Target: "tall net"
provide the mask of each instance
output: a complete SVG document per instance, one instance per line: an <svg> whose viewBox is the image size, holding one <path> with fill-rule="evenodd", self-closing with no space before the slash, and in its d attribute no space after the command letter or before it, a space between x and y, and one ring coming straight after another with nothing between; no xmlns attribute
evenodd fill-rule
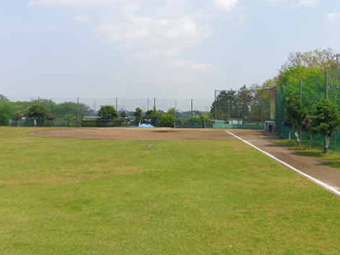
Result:
<svg viewBox="0 0 340 255"><path fill-rule="evenodd" d="M340 111L340 71L336 70L332 70L322 74L318 74L302 80L288 83L283 86L277 88L276 99L276 123L277 131L280 137L288 139L295 139L294 130L286 125L285 118L286 115L285 104L286 99L293 94L298 95L302 103L303 107L312 112L318 102L323 99L328 99L336 104ZM305 129L302 133L302 142L307 143L307 142L317 146L323 146L325 138L320 135L313 134ZM334 135L332 143L333 148L340 148L340 134L339 132Z"/></svg>
<svg viewBox="0 0 340 255"><path fill-rule="evenodd" d="M275 102L276 98L276 88L254 88L250 89L243 87L238 91L231 90L227 91L219 91L219 92L211 108L211 112L215 119L217 119L215 127L218 125L219 128L240 128L263 129L266 121L275 121L275 116L276 106Z"/></svg>

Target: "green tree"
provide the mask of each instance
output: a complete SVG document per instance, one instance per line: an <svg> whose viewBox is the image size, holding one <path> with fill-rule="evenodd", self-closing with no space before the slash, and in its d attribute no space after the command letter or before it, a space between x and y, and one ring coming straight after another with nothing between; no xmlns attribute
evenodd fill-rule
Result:
<svg viewBox="0 0 340 255"><path fill-rule="evenodd" d="M165 113L163 115L162 113L161 120L161 126L164 127L174 127L175 116L173 114Z"/></svg>
<svg viewBox="0 0 340 255"><path fill-rule="evenodd" d="M299 97L294 93L286 99L286 105L285 103L286 109L285 120L286 124L292 128L295 132L296 139L299 146L301 143L301 132L305 122L306 122L307 116L307 109L305 109Z"/></svg>
<svg viewBox="0 0 340 255"><path fill-rule="evenodd" d="M277 79L277 84L280 86L295 84L297 84L298 85L300 80L304 80L308 78L316 78L325 72L323 70L317 67L313 66L309 67L301 66L289 66L291 67L282 70L279 75Z"/></svg>
<svg viewBox="0 0 340 255"><path fill-rule="evenodd" d="M146 111L144 118L146 120L150 122L153 126L157 127L161 125L161 121L162 115L154 106L152 110L150 110Z"/></svg>
<svg viewBox="0 0 340 255"><path fill-rule="evenodd" d="M3 101L9 101L7 97L1 94L0 95L0 102Z"/></svg>
<svg viewBox="0 0 340 255"><path fill-rule="evenodd" d="M337 63L336 59L336 55L332 49L324 49L320 50L319 49L311 51L291 53L288 59L284 64L281 69L281 71L284 71L289 69L293 67L304 67L306 68L315 67L319 69L324 71L332 69L336 69L339 68L339 63Z"/></svg>
<svg viewBox="0 0 340 255"><path fill-rule="evenodd" d="M237 92L233 90L228 90L230 91L222 91L217 97L213 103L211 109L211 113L215 119L226 119L230 118L237 117Z"/></svg>
<svg viewBox="0 0 340 255"><path fill-rule="evenodd" d="M117 118L118 116L116 109L112 106L108 105L104 106L101 106L100 111L99 109L98 116L99 116L104 119L109 119L111 120Z"/></svg>
<svg viewBox="0 0 340 255"><path fill-rule="evenodd" d="M8 125L8 123L12 116L12 111L10 105L7 101L0 101L0 125Z"/></svg>
<svg viewBox="0 0 340 255"><path fill-rule="evenodd" d="M53 100L47 99L40 99L32 101L32 103L35 103L43 105L49 112L53 112L56 105L56 104Z"/></svg>
<svg viewBox="0 0 340 255"><path fill-rule="evenodd" d="M141 123L143 120L143 113L142 108L141 110L138 106L138 108L136 108L134 113L133 114L135 118L135 124L137 125L141 124Z"/></svg>
<svg viewBox="0 0 340 255"><path fill-rule="evenodd" d="M63 118L66 122L68 127L69 126L75 126L77 124L77 120L75 115L73 114L66 114Z"/></svg>
<svg viewBox="0 0 340 255"><path fill-rule="evenodd" d="M241 87L237 94L237 104L238 110L237 108L239 118L243 118L248 117L253 98L252 92L248 89L247 88L245 84L243 87Z"/></svg>
<svg viewBox="0 0 340 255"><path fill-rule="evenodd" d="M34 126L37 126L37 124L43 122L45 118L49 113L48 109L42 104L36 102L30 105L32 106L29 107L27 115L34 120Z"/></svg>
<svg viewBox="0 0 340 255"><path fill-rule="evenodd" d="M174 108L170 108L167 112L167 113L172 115L175 116L176 114L176 109Z"/></svg>
<svg viewBox="0 0 340 255"><path fill-rule="evenodd" d="M316 105L313 114L311 123L309 124L311 129L316 133L320 134L325 136L325 144L323 152L327 153L330 147L332 135L339 129L340 125L340 114L337 105L328 100L323 99Z"/></svg>
<svg viewBox="0 0 340 255"><path fill-rule="evenodd" d="M92 116L96 115L96 113L90 109L87 105L80 103L79 104L72 102L64 102L66 103L62 103L55 106L53 110L53 113L57 115L58 118L61 118L66 119L66 115L73 115L75 119L79 114L79 117L80 119L87 115Z"/></svg>

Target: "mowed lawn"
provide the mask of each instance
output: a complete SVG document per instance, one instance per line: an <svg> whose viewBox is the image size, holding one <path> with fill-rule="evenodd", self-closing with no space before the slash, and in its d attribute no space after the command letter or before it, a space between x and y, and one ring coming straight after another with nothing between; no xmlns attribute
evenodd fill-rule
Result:
<svg viewBox="0 0 340 255"><path fill-rule="evenodd" d="M215 141L111 141L79 140L33 137L28 135L33 129L0 128L0 255L164 255L217 255L221 254L324 255L340 255L340 198L319 187L237 140Z"/></svg>

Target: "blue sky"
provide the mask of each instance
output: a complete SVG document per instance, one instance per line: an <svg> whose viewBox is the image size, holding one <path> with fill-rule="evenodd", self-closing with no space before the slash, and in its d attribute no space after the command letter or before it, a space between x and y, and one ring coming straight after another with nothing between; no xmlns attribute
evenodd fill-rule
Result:
<svg viewBox="0 0 340 255"><path fill-rule="evenodd" d="M340 1L330 0L125 0L0 0L0 72L1 78L0 93L12 97L51 97L142 98L148 97L169 98L213 98L214 89L238 88L244 84L260 84L276 75L281 66L291 52L312 50L319 48L331 48L336 52L340 52Z"/></svg>

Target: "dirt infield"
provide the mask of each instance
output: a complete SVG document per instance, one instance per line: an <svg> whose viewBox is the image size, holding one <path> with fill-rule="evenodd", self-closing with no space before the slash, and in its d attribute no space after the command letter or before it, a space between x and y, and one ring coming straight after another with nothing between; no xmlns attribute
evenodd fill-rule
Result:
<svg viewBox="0 0 340 255"><path fill-rule="evenodd" d="M44 130L32 133L31 135L42 137L67 138L74 139L85 139L108 140L231 140L233 138L226 134L225 130L203 129L182 129L160 128L90 128L65 128L63 129Z"/></svg>

